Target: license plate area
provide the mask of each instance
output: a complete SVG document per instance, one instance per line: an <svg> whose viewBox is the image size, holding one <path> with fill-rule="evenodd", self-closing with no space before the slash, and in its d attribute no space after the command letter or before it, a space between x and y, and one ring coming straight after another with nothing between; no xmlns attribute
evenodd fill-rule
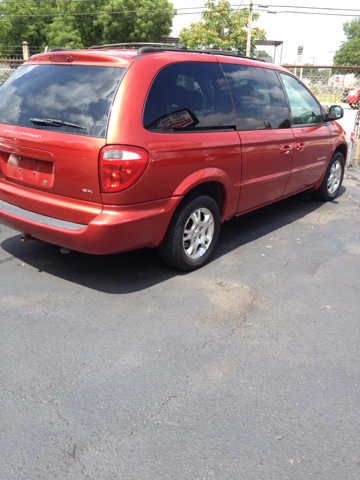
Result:
<svg viewBox="0 0 360 480"><path fill-rule="evenodd" d="M46 188L50 188L53 186L54 178L54 166L53 162L38 159L6 152L0 152L0 169L5 177L28 185Z"/></svg>

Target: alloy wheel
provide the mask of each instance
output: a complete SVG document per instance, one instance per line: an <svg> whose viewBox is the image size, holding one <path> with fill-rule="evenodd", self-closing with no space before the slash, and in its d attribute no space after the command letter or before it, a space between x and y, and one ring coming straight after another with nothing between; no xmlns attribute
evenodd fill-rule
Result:
<svg viewBox="0 0 360 480"><path fill-rule="evenodd" d="M199 208L191 214L186 223L183 234L183 245L185 253L188 257L193 259L202 257L206 252L210 246L214 235L214 218L210 210L206 208Z"/></svg>
<svg viewBox="0 0 360 480"><path fill-rule="evenodd" d="M338 189L341 182L342 174L342 165L340 161L336 160L332 165L330 169L329 176L327 182L327 188L328 192L330 195L334 195L337 190Z"/></svg>

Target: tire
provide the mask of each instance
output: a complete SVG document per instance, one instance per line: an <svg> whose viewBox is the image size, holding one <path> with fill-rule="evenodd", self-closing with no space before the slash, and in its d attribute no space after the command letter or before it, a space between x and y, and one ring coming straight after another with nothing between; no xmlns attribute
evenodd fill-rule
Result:
<svg viewBox="0 0 360 480"><path fill-rule="evenodd" d="M326 171L324 178L320 187L316 192L318 198L323 201L330 201L335 199L338 194L340 190L343 178L344 172L345 163L343 155L339 151L332 156Z"/></svg>
<svg viewBox="0 0 360 480"><path fill-rule="evenodd" d="M187 271L194 270L204 265L209 259L215 247L218 240L221 226L220 212L217 203L210 197L206 195L194 197L184 200L178 207L171 221L163 241L159 247L159 251L160 255L165 262L176 268Z"/></svg>

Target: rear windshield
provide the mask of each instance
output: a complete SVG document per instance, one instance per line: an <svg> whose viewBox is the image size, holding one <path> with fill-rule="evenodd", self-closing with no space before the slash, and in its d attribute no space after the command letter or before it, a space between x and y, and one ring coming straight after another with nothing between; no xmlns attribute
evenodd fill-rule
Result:
<svg viewBox="0 0 360 480"><path fill-rule="evenodd" d="M0 88L0 123L43 130L48 130L79 135L98 137L105 137L106 133L110 108L116 91L127 69L116 67L105 67L82 65L27 65L18 68ZM62 122L69 123L74 126L63 125Z"/></svg>

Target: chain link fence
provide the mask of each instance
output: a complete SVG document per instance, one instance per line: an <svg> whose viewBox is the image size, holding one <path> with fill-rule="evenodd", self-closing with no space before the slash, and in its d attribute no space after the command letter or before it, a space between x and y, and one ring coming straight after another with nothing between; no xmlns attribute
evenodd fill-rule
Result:
<svg viewBox="0 0 360 480"><path fill-rule="evenodd" d="M334 68L321 68L313 66L294 67L288 65L284 66L294 73L310 90L316 97L320 103L329 105L338 104L347 104L353 108L360 108L360 103L357 92L358 90L360 95L360 67L347 67L343 66Z"/></svg>
<svg viewBox="0 0 360 480"><path fill-rule="evenodd" d="M10 76L12 72L16 70L25 60L13 59L0 59L0 85Z"/></svg>
<svg viewBox="0 0 360 480"><path fill-rule="evenodd" d="M14 46L10 46L0 45L0 86L11 74L11 73L19 67L25 61L23 57L23 49L22 45ZM29 46L29 56L39 53L44 50L39 46Z"/></svg>

